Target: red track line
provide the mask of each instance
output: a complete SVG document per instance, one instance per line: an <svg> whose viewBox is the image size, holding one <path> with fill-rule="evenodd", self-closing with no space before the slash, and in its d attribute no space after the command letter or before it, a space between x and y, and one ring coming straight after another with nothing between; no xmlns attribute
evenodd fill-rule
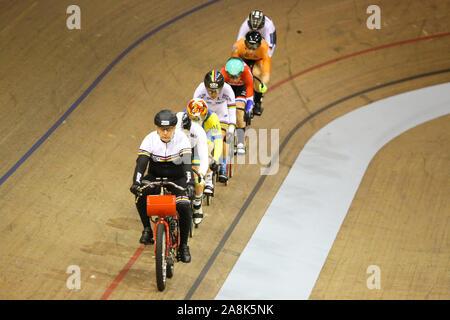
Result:
<svg viewBox="0 0 450 320"><path fill-rule="evenodd" d="M320 68L327 65L343 60L360 55L371 52L387 48L401 45L419 41L449 36L450 32L444 33L417 38L387 44L380 46L367 49L333 59L320 64L316 65L304 70L297 73L277 83L276 83L267 90L267 93L273 90L287 82L288 82L300 76L309 72Z"/></svg>
<svg viewBox="0 0 450 320"><path fill-rule="evenodd" d="M106 300L114 290L123 278L127 272L138 258L143 251L146 245L142 244L139 247L132 257L114 280L112 283L104 293L100 299L101 300Z"/></svg>
<svg viewBox="0 0 450 320"><path fill-rule="evenodd" d="M367 49L333 59L306 69L295 74L275 84L268 89L267 93L296 78L311 71L315 70L327 65L346 59L367 53L387 48L409 43L425 40L449 36L450 32L444 33L406 40L392 43L372 48ZM134 263L138 258L144 249L146 245L141 245L119 274L100 299L102 300L106 300L114 290Z"/></svg>

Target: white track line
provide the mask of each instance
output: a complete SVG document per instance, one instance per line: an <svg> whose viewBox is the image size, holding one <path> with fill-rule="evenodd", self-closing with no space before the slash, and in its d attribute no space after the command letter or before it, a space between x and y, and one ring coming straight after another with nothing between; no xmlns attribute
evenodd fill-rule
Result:
<svg viewBox="0 0 450 320"><path fill-rule="evenodd" d="M349 113L331 122L312 137L302 150L246 247L217 295L215 299L308 299L335 238L349 208L365 172L373 156L388 142L402 133L422 123L450 113L450 82L413 91L378 101Z"/></svg>

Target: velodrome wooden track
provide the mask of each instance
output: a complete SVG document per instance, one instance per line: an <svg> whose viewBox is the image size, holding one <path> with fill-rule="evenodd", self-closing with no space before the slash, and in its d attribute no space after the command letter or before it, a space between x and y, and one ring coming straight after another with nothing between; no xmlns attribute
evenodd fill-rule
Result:
<svg viewBox="0 0 450 320"><path fill-rule="evenodd" d="M0 174L4 179L0 187L0 299L213 299L242 251L301 149L311 136L330 121L370 102L411 90L450 81L450 2L441 0L380 1L382 24L381 30L368 30L366 9L373 1L328 0L318 1L202 1L28 0L14 1L0 0ZM265 113L253 123L253 128L279 128L280 144L297 124L325 106L354 95L316 115L295 131L280 155L280 168L277 175L267 177L235 226L231 225L259 178L259 165L238 165L228 187L219 186L208 216L190 241L192 264L178 264L165 292L159 293L156 288L152 247L140 247L138 242L142 229L129 189L139 143L153 128L154 113L162 108L182 110L207 71L222 66L229 55L240 24L248 13L255 8L261 9L273 19L277 27L278 43L273 59L270 89L264 100ZM414 128L389 143L374 158L364 178L311 295L311 299L449 299L448 270L450 258L448 241L450 116L446 116ZM66 7L77 3L81 9L81 30L67 30L66 25ZM382 269L382 286L380 290L368 290L366 268L374 263ZM77 264L81 271L81 290L70 290L66 287L67 267ZM61 125L56 122L69 110ZM129 47L147 35L136 47Z"/></svg>

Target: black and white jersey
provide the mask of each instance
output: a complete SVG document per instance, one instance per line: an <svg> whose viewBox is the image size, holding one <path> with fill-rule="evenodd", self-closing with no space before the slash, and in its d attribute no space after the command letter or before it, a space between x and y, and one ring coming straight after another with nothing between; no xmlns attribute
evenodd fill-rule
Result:
<svg viewBox="0 0 450 320"><path fill-rule="evenodd" d="M198 172L204 176L206 175L209 165L207 135L203 128L196 122L192 121L190 131L182 129L182 119L185 112L179 112L176 114L178 119L177 125L177 129L184 133L189 138L192 151L198 153L193 156L194 161L193 164L195 167L195 161L198 160L200 161ZM196 159L198 155L198 159Z"/></svg>
<svg viewBox="0 0 450 320"><path fill-rule="evenodd" d="M236 126L236 107L235 96L234 92L232 88L228 83L224 83L223 87L216 99L212 99L209 95L203 81L201 82L196 89L194 93L193 98L198 98L202 99L207 103L208 109L214 112L218 115L221 125L227 127L230 125Z"/></svg>
<svg viewBox="0 0 450 320"><path fill-rule="evenodd" d="M272 57L274 51L276 46L276 30L273 21L267 16L265 16L265 23L263 28L258 30L261 34L263 38L269 45L269 56ZM242 38L245 38L245 35L251 30L248 24L248 17L242 24L239 30L238 35L236 41L237 41Z"/></svg>
<svg viewBox="0 0 450 320"><path fill-rule="evenodd" d="M174 135L171 141L166 143L161 140L156 130L145 137L140 146L138 154L138 158L147 157L149 161L148 174L153 177L166 177L172 179L181 178L185 176L190 177L191 156L192 154L190 142L184 133L179 130L175 130ZM140 182L146 168L140 169L138 164L134 177L135 181ZM189 168L189 175L186 174L187 168Z"/></svg>

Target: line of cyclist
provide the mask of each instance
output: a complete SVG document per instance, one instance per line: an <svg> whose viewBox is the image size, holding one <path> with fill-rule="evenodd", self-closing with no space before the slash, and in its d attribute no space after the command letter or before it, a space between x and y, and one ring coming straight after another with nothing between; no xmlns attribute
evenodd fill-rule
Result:
<svg viewBox="0 0 450 320"><path fill-rule="evenodd" d="M159 177L166 177L189 190L185 193L175 188L168 190L176 195L176 205L180 220L180 245L177 258L186 263L192 261L188 245L189 231L193 218L195 224L199 224L203 218L202 201L203 193L213 194L213 172L217 172L219 182L227 183L229 172L227 172L228 155L234 152L234 140L230 139L236 135L236 154L245 155L245 131L254 115L260 116L264 110L261 106L262 98L270 79L271 58L276 44L276 32L272 21L259 10L253 10L242 24L230 57L220 71L214 69L208 72L195 91L185 110L175 114L169 110L163 110L157 113L153 121L157 129L145 137L140 146L132 184L130 191L137 196L136 206L144 228L139 242L145 244L154 244L153 235L146 209L146 195L157 194L161 191L149 187L142 192L141 187L146 181L153 181ZM198 172L198 176L193 174L192 167ZM192 212L190 198L193 199Z"/></svg>

